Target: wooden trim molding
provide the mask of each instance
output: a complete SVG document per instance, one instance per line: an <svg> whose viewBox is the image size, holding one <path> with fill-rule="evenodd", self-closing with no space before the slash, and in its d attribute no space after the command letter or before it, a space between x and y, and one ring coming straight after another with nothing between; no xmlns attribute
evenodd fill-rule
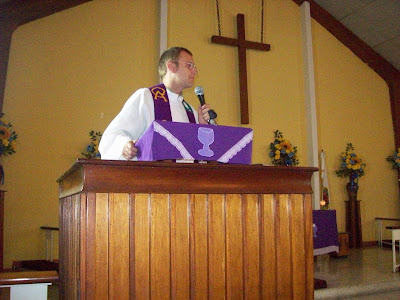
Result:
<svg viewBox="0 0 400 300"><path fill-rule="evenodd" d="M59 282L59 277L57 271L24 271L22 272L4 272L0 273L0 285L14 285L25 284L46 283L55 283Z"/></svg>
<svg viewBox="0 0 400 300"><path fill-rule="evenodd" d="M81 192L95 192L100 193L112 191L119 193L190 193L202 193L206 192L211 194L232 193L288 193L311 194L312 190L310 185L311 175L319 168L301 167L288 167L253 165L202 164L182 164L170 162L150 162L78 159L76 163L63 175L58 180L60 187L60 199ZM177 176L182 179L176 181ZM237 174L232 178L232 173Z"/></svg>

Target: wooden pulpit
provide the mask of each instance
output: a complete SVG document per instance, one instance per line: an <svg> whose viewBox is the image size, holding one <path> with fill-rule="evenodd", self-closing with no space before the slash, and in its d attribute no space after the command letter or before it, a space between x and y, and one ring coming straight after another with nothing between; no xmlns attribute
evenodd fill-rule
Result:
<svg viewBox="0 0 400 300"><path fill-rule="evenodd" d="M85 160L79 160L59 180L60 194L60 299L67 299L290 299L313 299L313 255L311 185L311 177L316 168L262 166L258 165L198 164L184 164L164 162L140 162Z"/></svg>

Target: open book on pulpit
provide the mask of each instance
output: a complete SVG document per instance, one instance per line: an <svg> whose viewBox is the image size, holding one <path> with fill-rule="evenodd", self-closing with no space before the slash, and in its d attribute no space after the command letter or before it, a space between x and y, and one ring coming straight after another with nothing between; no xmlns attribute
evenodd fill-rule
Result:
<svg viewBox="0 0 400 300"><path fill-rule="evenodd" d="M222 163L241 164L251 164L253 132L252 129L239 127L206 125L200 124L160 121L154 121L136 144L139 150L137 157L139 161L176 160L182 159L187 160L217 161Z"/></svg>

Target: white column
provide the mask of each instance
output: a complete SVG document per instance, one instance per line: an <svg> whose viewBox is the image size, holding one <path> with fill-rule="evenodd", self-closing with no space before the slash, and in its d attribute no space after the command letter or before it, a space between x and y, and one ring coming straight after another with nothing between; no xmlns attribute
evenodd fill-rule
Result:
<svg viewBox="0 0 400 300"><path fill-rule="evenodd" d="M167 4L168 0L160 0L160 42L159 40L160 46L159 44L160 56L167 48L167 25L168 8Z"/></svg>
<svg viewBox="0 0 400 300"><path fill-rule="evenodd" d="M302 39L303 61L305 100L307 142L307 147L308 151L307 155L309 166L315 167L319 167L318 159L319 155L318 146L317 121L316 114L315 85L314 75L313 52L312 43L311 22L310 5L308 1L304 1L300 7L301 11L301 23ZM320 189L319 172L315 172L312 177L313 199L313 209L320 209Z"/></svg>

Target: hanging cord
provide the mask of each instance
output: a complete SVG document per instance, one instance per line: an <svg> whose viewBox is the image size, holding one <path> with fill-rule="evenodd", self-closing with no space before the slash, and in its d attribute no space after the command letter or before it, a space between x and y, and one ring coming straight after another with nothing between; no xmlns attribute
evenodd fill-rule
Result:
<svg viewBox="0 0 400 300"><path fill-rule="evenodd" d="M261 21L261 43L263 43L263 37L264 33L263 35L264 23L264 0L262 0L262 6Z"/></svg>
<svg viewBox="0 0 400 300"><path fill-rule="evenodd" d="M263 43L264 27L264 0L262 0L261 20L261 43ZM221 36L221 28L220 15L219 4L219 0L216 0L217 13L218 27L219 36Z"/></svg>
<svg viewBox="0 0 400 300"><path fill-rule="evenodd" d="M219 6L219 2L220 1L216 0L217 11L218 27L219 36L221 36L221 28L220 19Z"/></svg>

